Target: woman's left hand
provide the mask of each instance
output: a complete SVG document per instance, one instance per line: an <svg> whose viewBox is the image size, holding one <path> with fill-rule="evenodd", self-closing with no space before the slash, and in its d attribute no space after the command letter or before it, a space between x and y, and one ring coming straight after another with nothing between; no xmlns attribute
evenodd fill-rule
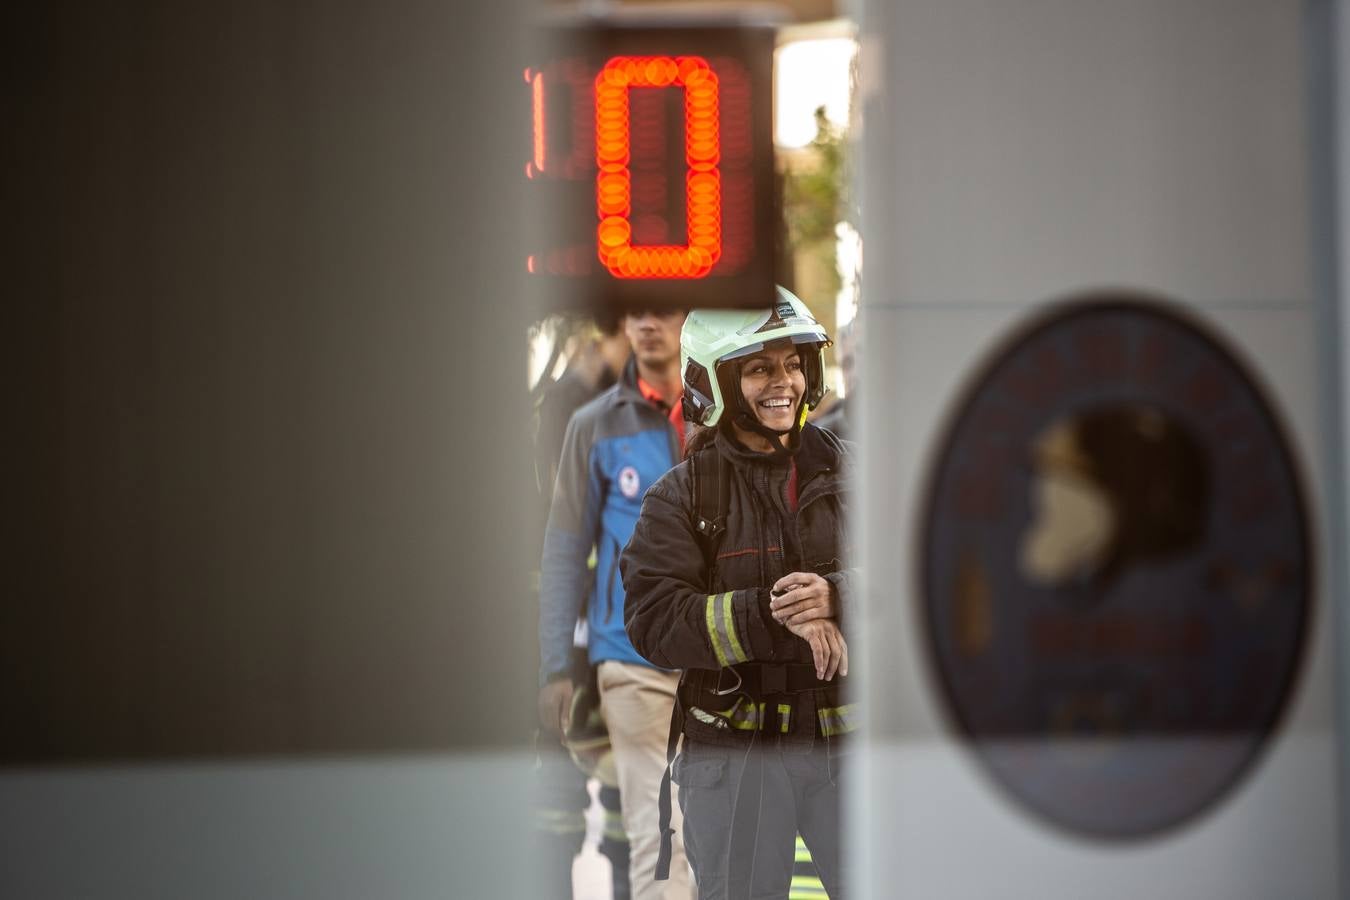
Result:
<svg viewBox="0 0 1350 900"><path fill-rule="evenodd" d="M816 573L793 572L782 577L773 585L770 606L773 619L786 626L796 625L817 619L837 617L835 596L829 582Z"/></svg>

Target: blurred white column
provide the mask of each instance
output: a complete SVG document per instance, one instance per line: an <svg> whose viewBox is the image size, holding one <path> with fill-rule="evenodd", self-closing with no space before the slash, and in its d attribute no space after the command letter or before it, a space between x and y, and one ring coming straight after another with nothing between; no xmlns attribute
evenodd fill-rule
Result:
<svg viewBox="0 0 1350 900"><path fill-rule="evenodd" d="M861 896L943 898L1329 897L1337 893L1339 840L1332 566L1345 566L1342 552L1327 542L1330 504L1344 504L1345 456L1329 459L1325 417L1324 314L1316 295L1304 5L1297 2L1126 0L1107 4L1054 0L867 0L862 5L863 236L866 256L859 320L865 337L863 543L870 605L864 658L870 731L853 797ZM1317 578L1305 655L1279 727L1251 768L1214 805L1179 826L1145 839L1105 842L1054 829L1009 800L954 731L926 656L918 595L919 506L941 426L963 384L999 337L1047 301L1094 287L1129 287L1172 296L1244 353L1282 414L1307 481Z"/></svg>

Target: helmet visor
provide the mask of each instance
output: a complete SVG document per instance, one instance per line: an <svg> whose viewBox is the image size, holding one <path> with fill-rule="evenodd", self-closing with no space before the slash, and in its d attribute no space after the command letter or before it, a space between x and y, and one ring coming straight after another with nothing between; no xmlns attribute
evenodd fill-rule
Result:
<svg viewBox="0 0 1350 900"><path fill-rule="evenodd" d="M749 357L759 353L773 345L788 342L794 345L812 345L823 349L831 343L822 331L817 333L795 334L752 343L725 354L716 361L719 366L724 363Z"/></svg>

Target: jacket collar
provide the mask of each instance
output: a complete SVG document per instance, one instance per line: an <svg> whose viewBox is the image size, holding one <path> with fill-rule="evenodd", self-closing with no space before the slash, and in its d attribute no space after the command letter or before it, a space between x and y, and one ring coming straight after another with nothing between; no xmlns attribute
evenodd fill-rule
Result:
<svg viewBox="0 0 1350 900"><path fill-rule="evenodd" d="M841 467L841 448L834 436L808 422L802 429L799 449L796 457L800 480L804 484L817 474L828 471L838 471Z"/></svg>
<svg viewBox="0 0 1350 900"><path fill-rule="evenodd" d="M786 459L790 458L795 460L800 481L804 484L814 476L822 472L836 470L840 467L840 448L836 439L808 422L801 430L796 452L787 457L770 455L749 450L735 440L727 430L719 429L715 439L724 454L734 462L744 465L786 465Z"/></svg>
<svg viewBox="0 0 1350 900"><path fill-rule="evenodd" d="M638 380L637 365L635 356L631 354L617 380L617 398L627 401L646 403L638 387Z"/></svg>

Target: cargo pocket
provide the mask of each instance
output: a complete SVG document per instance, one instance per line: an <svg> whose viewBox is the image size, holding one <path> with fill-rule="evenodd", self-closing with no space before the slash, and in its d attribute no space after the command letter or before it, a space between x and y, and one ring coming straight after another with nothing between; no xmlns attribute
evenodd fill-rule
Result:
<svg viewBox="0 0 1350 900"><path fill-rule="evenodd" d="M695 744L692 753L686 748L675 760L671 777L679 786L678 802L684 818L683 834L685 853L700 883L714 884L725 880L729 853L732 805L727 775L727 757L718 750Z"/></svg>
<svg viewBox="0 0 1350 900"><path fill-rule="evenodd" d="M702 754L692 758L689 750L681 752L674 762L672 780L683 788L709 788L717 786L724 778L727 759L715 756L709 757Z"/></svg>

